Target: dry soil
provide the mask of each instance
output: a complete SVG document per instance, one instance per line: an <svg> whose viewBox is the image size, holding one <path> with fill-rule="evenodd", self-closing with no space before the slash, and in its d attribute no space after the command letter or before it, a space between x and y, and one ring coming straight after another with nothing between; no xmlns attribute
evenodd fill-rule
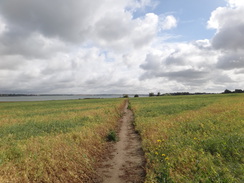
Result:
<svg viewBox="0 0 244 183"><path fill-rule="evenodd" d="M145 164L144 153L141 146L141 140L139 134L135 130L133 124L134 117L132 111L128 109L128 102L127 100L124 110L124 114L120 121L120 129L118 135L119 141L112 145L112 151L107 156L108 158L103 162L98 170L99 176L101 178L99 182L110 183L139 183L144 182L145 174Z"/></svg>

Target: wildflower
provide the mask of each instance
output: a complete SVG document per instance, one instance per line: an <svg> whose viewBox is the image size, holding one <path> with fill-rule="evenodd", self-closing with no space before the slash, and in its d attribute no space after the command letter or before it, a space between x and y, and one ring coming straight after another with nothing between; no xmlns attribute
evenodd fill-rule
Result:
<svg viewBox="0 0 244 183"><path fill-rule="evenodd" d="M157 140L158 143L162 142L160 141L162 140Z"/></svg>
<svg viewBox="0 0 244 183"><path fill-rule="evenodd" d="M167 156L164 154L162 154L162 156Z"/></svg>
<svg viewBox="0 0 244 183"><path fill-rule="evenodd" d="M166 156L165 160L169 160L168 156L167 158Z"/></svg>
<svg viewBox="0 0 244 183"><path fill-rule="evenodd" d="M158 152L155 152L156 155L158 155Z"/></svg>
<svg viewBox="0 0 244 183"><path fill-rule="evenodd" d="M196 136L195 138L194 136L194 140L197 140Z"/></svg>

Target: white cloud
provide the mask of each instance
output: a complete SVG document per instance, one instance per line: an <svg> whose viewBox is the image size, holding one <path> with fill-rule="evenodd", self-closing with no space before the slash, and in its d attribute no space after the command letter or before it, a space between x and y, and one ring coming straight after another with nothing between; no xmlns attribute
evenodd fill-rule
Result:
<svg viewBox="0 0 244 183"><path fill-rule="evenodd" d="M177 27L177 22L176 18L172 15L167 15L169 16L166 16L162 22L162 28L163 30L167 30Z"/></svg>
<svg viewBox="0 0 244 183"><path fill-rule="evenodd" d="M243 35L244 31L244 10L243 1L240 1L243 3L239 3L241 2L236 0L234 1L230 1L232 6L223 7L219 8L212 12L212 14L209 21L208 22L208 27L216 29L217 31L212 41L213 47L217 48L218 49L229 49L233 50L244 49L244 39ZM232 3L236 5L233 7Z"/></svg>
<svg viewBox="0 0 244 183"><path fill-rule="evenodd" d="M150 44L153 39L157 34L158 16L152 13L145 14L145 17L141 17L136 19L132 19L132 14L123 12L123 14L117 13L114 15L107 15L99 21L97 23L95 26L96 28L94 32L95 37L94 41L99 45L105 48L110 48L115 50L126 51L135 48L141 47Z"/></svg>
<svg viewBox="0 0 244 183"><path fill-rule="evenodd" d="M156 77L161 77L166 78L170 81L176 81L180 83L184 83L188 85L194 86L198 85L200 89L204 83L208 82L209 77L212 75L210 68L214 69L213 65L217 63L217 57L215 51L211 51L207 49L203 49L199 44L202 42L198 40L198 47L194 44L185 43L183 44L174 44L170 45L175 49L167 54L167 55L163 52L159 55L152 54L147 56L145 63L141 65L141 68L147 71L142 75L141 79L146 79ZM203 40L203 46L205 43Z"/></svg>
<svg viewBox="0 0 244 183"><path fill-rule="evenodd" d="M243 18L244 14L244 1L234 0L228 0L229 3L227 7L222 7L215 10L212 14L208 23L209 27L216 28L216 33L212 39L212 45L214 49L218 49L221 53L218 59L217 65L216 65L218 69L227 70L231 71L232 70L240 71L244 66L244 54L243 56L244 48L244 36L243 38L244 30L244 22ZM232 77L236 75L232 72L228 72Z"/></svg>
<svg viewBox="0 0 244 183"><path fill-rule="evenodd" d="M233 8L244 6L244 1L242 0L228 0L229 6Z"/></svg>
<svg viewBox="0 0 244 183"><path fill-rule="evenodd" d="M243 1L229 0L228 6L218 8L213 12L208 22L208 27L216 29L216 33L211 40L197 40L190 43L168 43L161 37L165 30L176 28L178 23L173 14L163 17L154 13L145 13L145 7L149 6L154 7L156 1L150 0L119 0L83 1L69 0L37 1L25 0L21 1L15 0L1 1L0 10L0 93L5 92L23 93L27 92L36 93L135 93L185 91L222 91L229 86L234 85L239 87L243 86L244 66L243 52L244 48L243 31L244 26L243 15ZM144 14L134 17L134 12L142 11Z"/></svg>

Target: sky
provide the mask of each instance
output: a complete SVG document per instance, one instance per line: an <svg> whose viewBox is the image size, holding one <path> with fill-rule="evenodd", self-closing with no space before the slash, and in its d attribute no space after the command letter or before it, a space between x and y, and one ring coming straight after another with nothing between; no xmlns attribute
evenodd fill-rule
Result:
<svg viewBox="0 0 244 183"><path fill-rule="evenodd" d="M153 92L169 93L174 92L222 92L226 89L232 90L237 89L244 89L244 0L238 0L138 0L51 0L36 1L32 0L0 0L0 93L75 94L137 94Z"/></svg>

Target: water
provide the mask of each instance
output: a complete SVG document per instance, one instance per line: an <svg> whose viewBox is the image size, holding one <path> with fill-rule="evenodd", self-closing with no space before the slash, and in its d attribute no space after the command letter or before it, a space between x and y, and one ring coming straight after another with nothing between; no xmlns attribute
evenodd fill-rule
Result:
<svg viewBox="0 0 244 183"><path fill-rule="evenodd" d="M72 100L76 99L93 98L118 98L124 96L122 95L51 95L47 96L0 96L0 102L22 101L39 101L56 100Z"/></svg>

